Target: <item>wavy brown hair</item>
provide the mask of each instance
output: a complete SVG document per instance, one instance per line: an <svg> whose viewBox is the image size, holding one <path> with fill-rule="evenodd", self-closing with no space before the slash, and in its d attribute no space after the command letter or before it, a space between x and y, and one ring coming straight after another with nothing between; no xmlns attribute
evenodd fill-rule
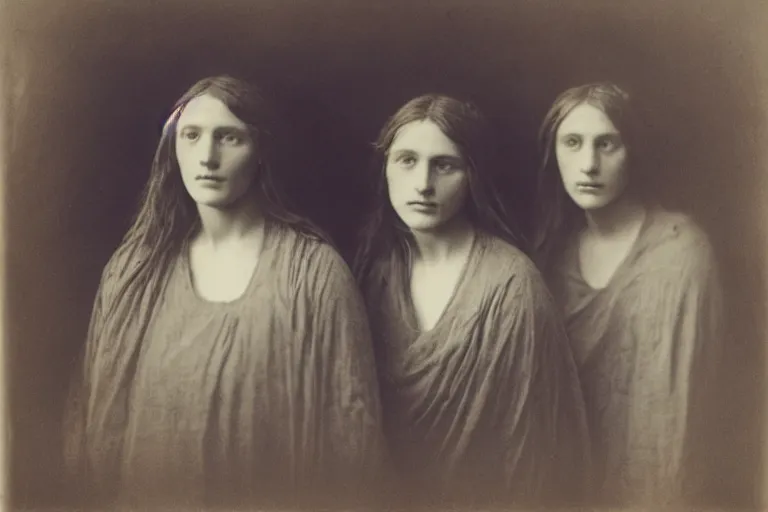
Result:
<svg viewBox="0 0 768 512"><path fill-rule="evenodd" d="M535 205L534 252L537 264L547 273L555 263L555 260L564 248L567 238L583 215L582 211L567 194L563 185L555 153L555 145L557 132L564 119L578 106L585 103L600 109L616 126L627 149L627 153L633 167L637 167L642 151L636 151L637 144L638 118L629 94L617 85L609 82L597 82L574 87L566 90L557 97L544 118L538 134L538 145L540 156L540 163L538 169L536 199Z"/></svg>
<svg viewBox="0 0 768 512"><path fill-rule="evenodd" d="M486 118L473 103L438 94L428 94L413 99L406 103L385 123L374 145L375 150L372 167L376 175L373 203L361 234L360 241L354 262L354 272L360 282L367 279L376 261L394 254L401 261L408 261L412 238L410 231L394 211L389 198L386 176L386 163L389 150L400 129L411 122L428 120L434 123L458 148L467 164L469 192L465 210L468 219L476 228L498 237L517 247L523 248L524 237L516 221L509 216L494 184L498 155L492 131Z"/></svg>

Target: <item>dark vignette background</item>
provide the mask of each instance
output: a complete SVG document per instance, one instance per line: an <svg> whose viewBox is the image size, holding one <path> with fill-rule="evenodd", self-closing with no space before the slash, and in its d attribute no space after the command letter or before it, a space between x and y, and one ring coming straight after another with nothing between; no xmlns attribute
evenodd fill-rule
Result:
<svg viewBox="0 0 768 512"><path fill-rule="evenodd" d="M296 127L294 153L300 163L290 175L292 197L348 251L366 199L368 149L384 119L410 97L435 90L473 99L493 118L505 143L504 194L522 219L528 219L536 126L556 94L568 86L599 79L616 79L638 95L647 109L653 164L647 177L650 187L665 203L692 213L710 233L723 266L733 333L723 364L730 376L723 445L713 448L713 457L722 458L723 478L712 491L724 506L748 506L760 500L765 332L765 148L766 135L764 81L757 67L765 11L758 0L649 1L471 0L366 2L352 1L184 1L31 0L4 3L6 62L12 72L7 99L11 150L6 167L8 326L12 441L11 500L19 506L50 506L59 502L59 419L72 361L80 351L100 270L126 229L147 174L161 126L174 100L194 81L208 74L227 72L258 80L277 90Z"/></svg>

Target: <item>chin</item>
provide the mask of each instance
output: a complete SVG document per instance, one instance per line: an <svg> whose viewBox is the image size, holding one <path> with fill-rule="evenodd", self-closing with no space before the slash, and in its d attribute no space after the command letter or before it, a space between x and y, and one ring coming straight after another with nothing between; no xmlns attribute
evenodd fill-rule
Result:
<svg viewBox="0 0 768 512"><path fill-rule="evenodd" d="M412 231L416 231L427 232L436 230L442 224L437 222L426 222L422 220L410 220L402 219L405 225Z"/></svg>
<svg viewBox="0 0 768 512"><path fill-rule="evenodd" d="M203 206L211 208L222 209L227 209L231 207L237 202L228 197L221 197L217 198L207 197L194 197L193 199L198 206Z"/></svg>
<svg viewBox="0 0 768 512"><path fill-rule="evenodd" d="M220 209L229 209L241 204L246 194L234 195L226 191L219 191L207 191L193 195L192 198L197 205Z"/></svg>
<svg viewBox="0 0 768 512"><path fill-rule="evenodd" d="M583 203L578 205L581 209L588 212L591 211L597 211L602 209L610 203L607 202L591 203L581 202Z"/></svg>
<svg viewBox="0 0 768 512"><path fill-rule="evenodd" d="M577 206L581 209L585 211L592 211L601 209L607 206L613 202L612 198L602 197L579 197L578 200L571 198Z"/></svg>
<svg viewBox="0 0 768 512"><path fill-rule="evenodd" d="M445 225L444 221L435 219L426 221L421 219L417 221L406 222L407 227L412 231L419 232L428 233L437 232Z"/></svg>

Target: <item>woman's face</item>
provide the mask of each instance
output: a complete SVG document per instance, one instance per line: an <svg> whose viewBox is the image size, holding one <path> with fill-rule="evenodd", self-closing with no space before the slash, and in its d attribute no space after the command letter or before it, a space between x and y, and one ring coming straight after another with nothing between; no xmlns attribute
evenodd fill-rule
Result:
<svg viewBox="0 0 768 512"><path fill-rule="evenodd" d="M191 100L183 109L178 121L175 141L177 156L183 182L189 194L196 203L216 208L226 208L242 198L250 187L254 179L254 164L255 145L245 123L235 116L222 101L208 94L204 94Z"/></svg>
<svg viewBox="0 0 768 512"><path fill-rule="evenodd" d="M555 153L563 184L568 194L577 205L584 210L595 210L609 205L624 193L628 180L627 150L620 134L611 120L602 110L587 103L582 103L574 108L564 119L557 130L555 140Z"/></svg>
<svg viewBox="0 0 768 512"><path fill-rule="evenodd" d="M412 122L405 125L398 131L389 149L386 164L386 176L390 201L394 210L403 222L413 231L435 231L462 213L469 188L465 162L454 142L445 135L437 125L429 120Z"/></svg>

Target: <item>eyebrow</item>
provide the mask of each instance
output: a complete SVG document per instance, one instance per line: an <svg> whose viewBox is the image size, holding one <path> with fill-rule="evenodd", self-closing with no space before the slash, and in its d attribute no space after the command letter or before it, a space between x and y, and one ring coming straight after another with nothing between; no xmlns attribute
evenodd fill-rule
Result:
<svg viewBox="0 0 768 512"><path fill-rule="evenodd" d="M460 164L462 165L466 163L466 160L462 156L458 155L436 155L432 157L431 156L430 160L435 161L445 161L456 164Z"/></svg>
<svg viewBox="0 0 768 512"><path fill-rule="evenodd" d="M246 128L232 125L221 125L215 126L213 128L214 131L231 131L243 133L247 133L250 131ZM201 130L206 128L198 124L188 123L179 127L180 130L190 129L194 129Z"/></svg>
<svg viewBox="0 0 768 512"><path fill-rule="evenodd" d="M463 162L464 158L460 155L442 153L432 155L428 158L431 160L444 159L448 159ZM410 155L416 155L420 153L412 149L402 148L387 153L395 156Z"/></svg>
<svg viewBox="0 0 768 512"><path fill-rule="evenodd" d="M599 132L595 134L586 133L578 131L573 131L565 132L560 135L560 138L571 136L577 136L582 137L586 135L591 135L596 138L607 137L621 137L621 133L617 130L613 130L611 131Z"/></svg>

